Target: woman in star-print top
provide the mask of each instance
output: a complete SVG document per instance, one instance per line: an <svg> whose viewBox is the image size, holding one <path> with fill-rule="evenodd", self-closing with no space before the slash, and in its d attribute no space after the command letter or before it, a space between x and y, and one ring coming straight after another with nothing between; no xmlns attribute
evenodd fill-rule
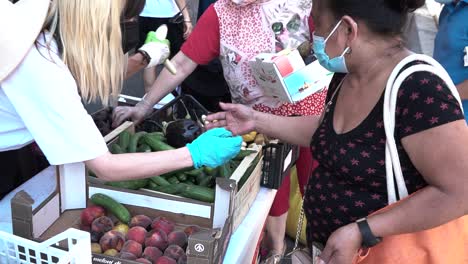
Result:
<svg viewBox="0 0 468 264"><path fill-rule="evenodd" d="M397 97L396 112L395 139L406 185L411 196L385 212L369 216L374 212L386 206L388 202L385 165L385 138L383 116L384 92L388 78L398 63L413 53L403 47L400 33L408 11L424 5L424 1L416 0L399 1L393 0L314 0L312 14L316 27L314 40L325 39L325 52L334 62L320 56L320 44L314 43L314 49L322 65L343 73L336 73L329 87L324 116L293 117L280 117L254 111L241 105L227 104L222 106L225 111L208 116L208 120L219 120L207 127L225 126L235 134L242 133L253 129L295 144L310 145L319 166L310 177L305 193L304 208L308 222L307 239L309 244L318 243L325 246L320 257L325 263L351 263L362 245L363 239L355 220L365 217L374 236L384 238L393 235L416 232L439 226L468 213L468 174L468 131L460 106L446 84L439 76L426 72L417 72L404 79ZM416 61L405 66L409 67L422 62Z"/></svg>

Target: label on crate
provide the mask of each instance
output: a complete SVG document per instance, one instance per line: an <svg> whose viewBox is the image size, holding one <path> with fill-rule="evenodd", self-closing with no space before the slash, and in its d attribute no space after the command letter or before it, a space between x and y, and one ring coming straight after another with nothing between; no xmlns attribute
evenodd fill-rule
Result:
<svg viewBox="0 0 468 264"><path fill-rule="evenodd" d="M283 172L286 171L286 170L289 166L291 164L292 158L292 154L293 150L291 149L286 157L284 161L283 168Z"/></svg>
<svg viewBox="0 0 468 264"><path fill-rule="evenodd" d="M109 257L93 256L92 259L93 264L101 264L99 263L106 264L123 264L128 263L127 261L123 260L113 259L115 258Z"/></svg>

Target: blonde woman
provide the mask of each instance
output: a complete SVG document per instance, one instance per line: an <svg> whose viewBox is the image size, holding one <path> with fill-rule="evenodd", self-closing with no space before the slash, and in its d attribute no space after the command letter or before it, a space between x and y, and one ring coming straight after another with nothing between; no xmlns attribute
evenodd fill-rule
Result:
<svg viewBox="0 0 468 264"><path fill-rule="evenodd" d="M125 61L121 45L120 19L123 1L103 0L98 1L80 0L21 0L14 4L6 0L0 0L0 93L0 151L8 157L34 141L40 146L51 165L59 164L83 162L101 178L110 181L144 178L186 167L215 166L222 164L237 154L241 145L241 138L232 136L227 130L216 130L207 132L185 147L165 152L110 155L102 137L80 101L99 100L106 103L120 92ZM2 183L0 198L17 186ZM2 175L2 180L8 182L17 175L13 173L9 175ZM4 166L9 167L10 171L15 171L15 162L8 164L0 162Z"/></svg>

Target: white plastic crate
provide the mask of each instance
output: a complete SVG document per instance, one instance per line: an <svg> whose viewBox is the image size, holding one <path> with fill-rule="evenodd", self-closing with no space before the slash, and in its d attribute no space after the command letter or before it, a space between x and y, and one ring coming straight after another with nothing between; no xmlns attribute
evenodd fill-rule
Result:
<svg viewBox="0 0 468 264"><path fill-rule="evenodd" d="M11 264L15 263L26 264L32 263L41 264L64 264L68 263L75 264L84 264L91 263L91 251L90 234L87 232L71 228L41 243L30 240L8 233L0 231L0 263L5 264ZM59 242L65 242L68 246L68 250L64 250L52 246L54 245L58 245Z"/></svg>

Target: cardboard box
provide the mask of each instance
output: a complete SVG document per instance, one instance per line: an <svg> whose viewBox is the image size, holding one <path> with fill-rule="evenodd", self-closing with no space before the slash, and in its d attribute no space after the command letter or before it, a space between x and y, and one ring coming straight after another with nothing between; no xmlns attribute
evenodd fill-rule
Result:
<svg viewBox="0 0 468 264"><path fill-rule="evenodd" d="M267 53L260 54L253 58L249 63L257 83L264 89L265 95L276 98L285 102L293 103L301 100L312 94L327 88L333 76L333 74L321 66L317 60L307 65L306 66L298 51L294 51L275 54Z"/></svg>
<svg viewBox="0 0 468 264"><path fill-rule="evenodd" d="M73 188L71 182L62 184L65 175L71 176L70 169L59 169L57 171L57 179L60 187L35 208L33 208L34 202L26 192L20 191L12 200L12 213L13 233L24 238L40 241L46 240L70 228L79 228L81 209L85 207L89 197L96 192L109 194L116 200L125 205L132 215L144 214L152 218L159 216L167 217L177 223L177 228L181 229L188 225L197 224L201 226L209 226L207 222L182 213L175 213L171 211L156 210L147 206L153 204L148 202L146 196L121 191L109 190L105 188L91 187L87 190L84 189L80 192L76 192L77 188ZM186 252L190 263L221 263L232 233L232 225L229 217L222 227L217 229L205 228L201 231L189 237L187 250ZM92 254L92 263L111 263L130 264L136 262L98 254ZM67 207L66 197L76 196L81 202L80 208L71 208ZM62 248L68 248L67 242L56 245ZM71 180L80 187L82 179Z"/></svg>

